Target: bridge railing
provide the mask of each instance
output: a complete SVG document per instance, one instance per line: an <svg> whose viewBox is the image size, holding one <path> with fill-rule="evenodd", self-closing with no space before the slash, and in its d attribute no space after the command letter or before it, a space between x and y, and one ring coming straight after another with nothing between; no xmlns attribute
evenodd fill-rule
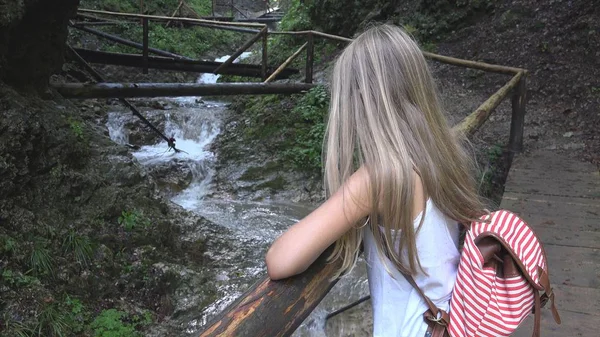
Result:
<svg viewBox="0 0 600 337"><path fill-rule="evenodd" d="M329 253L328 249L305 273L280 281L272 281L265 277L257 282L239 298L208 323L200 334L201 337L218 336L290 336L337 282L332 277L339 266L338 262L328 263L326 259ZM219 73L231 65L236 58L258 41L262 41L262 77L265 83L254 84L258 86L266 86L300 54L306 49L305 85L292 84L303 90L310 88L313 81L314 41L315 37L341 42L351 42L351 39L315 31L269 32L265 24L223 22L197 19L161 17L100 11L81 10L79 12L139 18L143 20L178 20L217 29L230 29L254 35L227 60L214 69L213 73ZM510 95L512 96L512 113L508 149L511 154L522 150L526 95L526 84L527 70L523 69L460 59L424 52L425 56L432 60L457 66L510 75L510 79L474 111L454 126L454 130L468 138L472 136L487 120L500 103ZM269 34L281 34L305 36L307 41L271 74L267 74L267 41ZM148 54L148 41L144 37L144 55ZM270 93L266 90L258 93Z"/></svg>

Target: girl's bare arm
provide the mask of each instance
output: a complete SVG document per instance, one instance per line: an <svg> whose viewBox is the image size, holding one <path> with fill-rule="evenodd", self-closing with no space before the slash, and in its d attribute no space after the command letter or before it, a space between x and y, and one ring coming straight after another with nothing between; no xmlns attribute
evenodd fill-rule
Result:
<svg viewBox="0 0 600 337"><path fill-rule="evenodd" d="M303 272L312 264L323 251L370 213L371 205L369 190L369 178L366 170L361 168L349 178L347 182L323 204L302 220L291 227L273 243L266 255L266 262L269 277L273 280L283 279Z"/></svg>

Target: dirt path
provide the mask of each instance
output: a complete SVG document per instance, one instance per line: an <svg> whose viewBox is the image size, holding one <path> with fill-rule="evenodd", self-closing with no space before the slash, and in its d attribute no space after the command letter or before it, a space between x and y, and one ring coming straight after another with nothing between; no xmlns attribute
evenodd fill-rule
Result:
<svg viewBox="0 0 600 337"><path fill-rule="evenodd" d="M597 127L600 122L600 7L591 5L594 1L575 0L565 1L504 0L498 4L493 15L472 26L453 33L445 42L438 45L438 53L466 59L526 68L531 72L528 78L528 99L525 132L525 150L547 149L563 153L570 158L578 159L600 165L600 134ZM490 94L498 84L488 76L471 70L449 68L438 75L442 78L466 88L489 88Z"/></svg>

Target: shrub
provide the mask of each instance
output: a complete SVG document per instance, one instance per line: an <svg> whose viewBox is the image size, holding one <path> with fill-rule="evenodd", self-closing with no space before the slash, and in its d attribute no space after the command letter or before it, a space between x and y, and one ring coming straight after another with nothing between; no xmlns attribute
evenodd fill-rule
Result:
<svg viewBox="0 0 600 337"><path fill-rule="evenodd" d="M108 309L101 312L99 316L94 319L90 326L93 332L93 337L137 337L142 335L138 332L137 332L133 323L128 323L126 322L128 315L124 312L114 309Z"/></svg>

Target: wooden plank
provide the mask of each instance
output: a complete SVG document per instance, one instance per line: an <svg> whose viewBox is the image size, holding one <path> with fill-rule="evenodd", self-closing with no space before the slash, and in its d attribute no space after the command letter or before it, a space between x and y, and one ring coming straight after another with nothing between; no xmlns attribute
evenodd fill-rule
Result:
<svg viewBox="0 0 600 337"><path fill-rule="evenodd" d="M281 281L272 281L267 277L260 281L207 325L204 331L200 333L199 337L222 336L290 336L322 299L336 282L331 280L331 274L340 267L340 262L329 263L325 262L331 251L327 250L316 262L312 264L306 272Z"/></svg>
<svg viewBox="0 0 600 337"><path fill-rule="evenodd" d="M513 162L506 184L506 191L572 196L574 197L597 198L597 203L600 204L600 171L592 164L571 159L565 156L562 156L550 151L540 151L526 156L518 156Z"/></svg>
<svg viewBox="0 0 600 337"><path fill-rule="evenodd" d="M570 286L559 284L553 285L555 294L556 302L559 313L564 310L565 311L584 313L595 316L600 320L600 289L595 288L577 287Z"/></svg>
<svg viewBox="0 0 600 337"><path fill-rule="evenodd" d="M595 231L593 230L575 230L570 227L568 222L563 225L563 226L556 228L540 226L536 226L533 228L536 235L541 241L544 244L550 244L568 246L600 249L600 229Z"/></svg>
<svg viewBox="0 0 600 337"><path fill-rule="evenodd" d="M564 246L549 244L544 244L549 266L549 273L552 284L558 284L581 287L600 289L600 249Z"/></svg>
<svg viewBox="0 0 600 337"><path fill-rule="evenodd" d="M538 171L547 171L551 168L555 169L558 171L565 171L571 173L595 173L596 179L600 179L599 168L589 163L580 161L550 150L539 150L532 153L516 157L513 162L513 168L518 170L527 169Z"/></svg>
<svg viewBox="0 0 600 337"><path fill-rule="evenodd" d="M558 309L561 316L562 322L559 326L554 322L550 310L546 309L542 309L541 332L541 336L546 337L589 337L598 336L598 322L599 320L597 316L591 316L587 314L567 311ZM533 315L530 315L522 324L510 337L531 337L533 329Z"/></svg>
<svg viewBox="0 0 600 337"><path fill-rule="evenodd" d="M544 194L540 193L516 192L506 192L503 197L508 200L519 200L530 201L534 203L538 203L547 204L552 206L569 205L567 206L575 205L588 210L584 212L593 214L600 212L600 199L565 195Z"/></svg>
<svg viewBox="0 0 600 337"><path fill-rule="evenodd" d="M562 204L554 202L545 202L541 199L512 198L507 195L502 199L501 208L510 210L522 216L525 220L529 222L531 218L536 218L554 222L558 224L568 225L570 228L580 230L597 230L600 225L600 214L596 208L589 207L587 204L575 203Z"/></svg>
<svg viewBox="0 0 600 337"><path fill-rule="evenodd" d="M215 68L219 66L222 62L191 60L182 60L164 57L160 57L148 56L148 67L155 69L203 73L212 73ZM75 48L76 52L81 55L85 60L91 63L118 65L132 67L142 67L142 56L138 54L127 54L106 52ZM252 77L262 77L262 66L251 64L233 63L221 71L222 74L234 75ZM275 77L278 79L285 79L290 77L291 75L299 73L299 69L287 68ZM273 72L274 68L267 68L267 75Z"/></svg>
<svg viewBox="0 0 600 337"><path fill-rule="evenodd" d="M594 174L574 173L572 174L565 171L562 174L564 178L558 177L552 174L545 174L539 171L527 170L522 170L508 177L505 192L514 193L523 193L545 195L551 195L575 197L594 199L600 205L600 184L590 178Z"/></svg>
<svg viewBox="0 0 600 337"><path fill-rule="evenodd" d="M55 83L51 86L58 91L64 98L76 98L80 99L95 98L120 98L143 97L169 97L192 96L237 95L289 94L298 93L309 90L315 86L314 84L294 83L230 83L208 84L186 83L101 83L97 84L65 83Z"/></svg>
<svg viewBox="0 0 600 337"><path fill-rule="evenodd" d="M251 27L262 28L266 26L262 24L246 23L229 22L206 20L201 19L183 18L179 17L173 18L166 16L144 15L140 14L128 13L123 13L107 11L98 10L84 9L80 8L77 13L88 13L105 15L122 17L137 18L146 18L158 21L172 21L189 22L204 23L211 24L219 26L232 26Z"/></svg>

